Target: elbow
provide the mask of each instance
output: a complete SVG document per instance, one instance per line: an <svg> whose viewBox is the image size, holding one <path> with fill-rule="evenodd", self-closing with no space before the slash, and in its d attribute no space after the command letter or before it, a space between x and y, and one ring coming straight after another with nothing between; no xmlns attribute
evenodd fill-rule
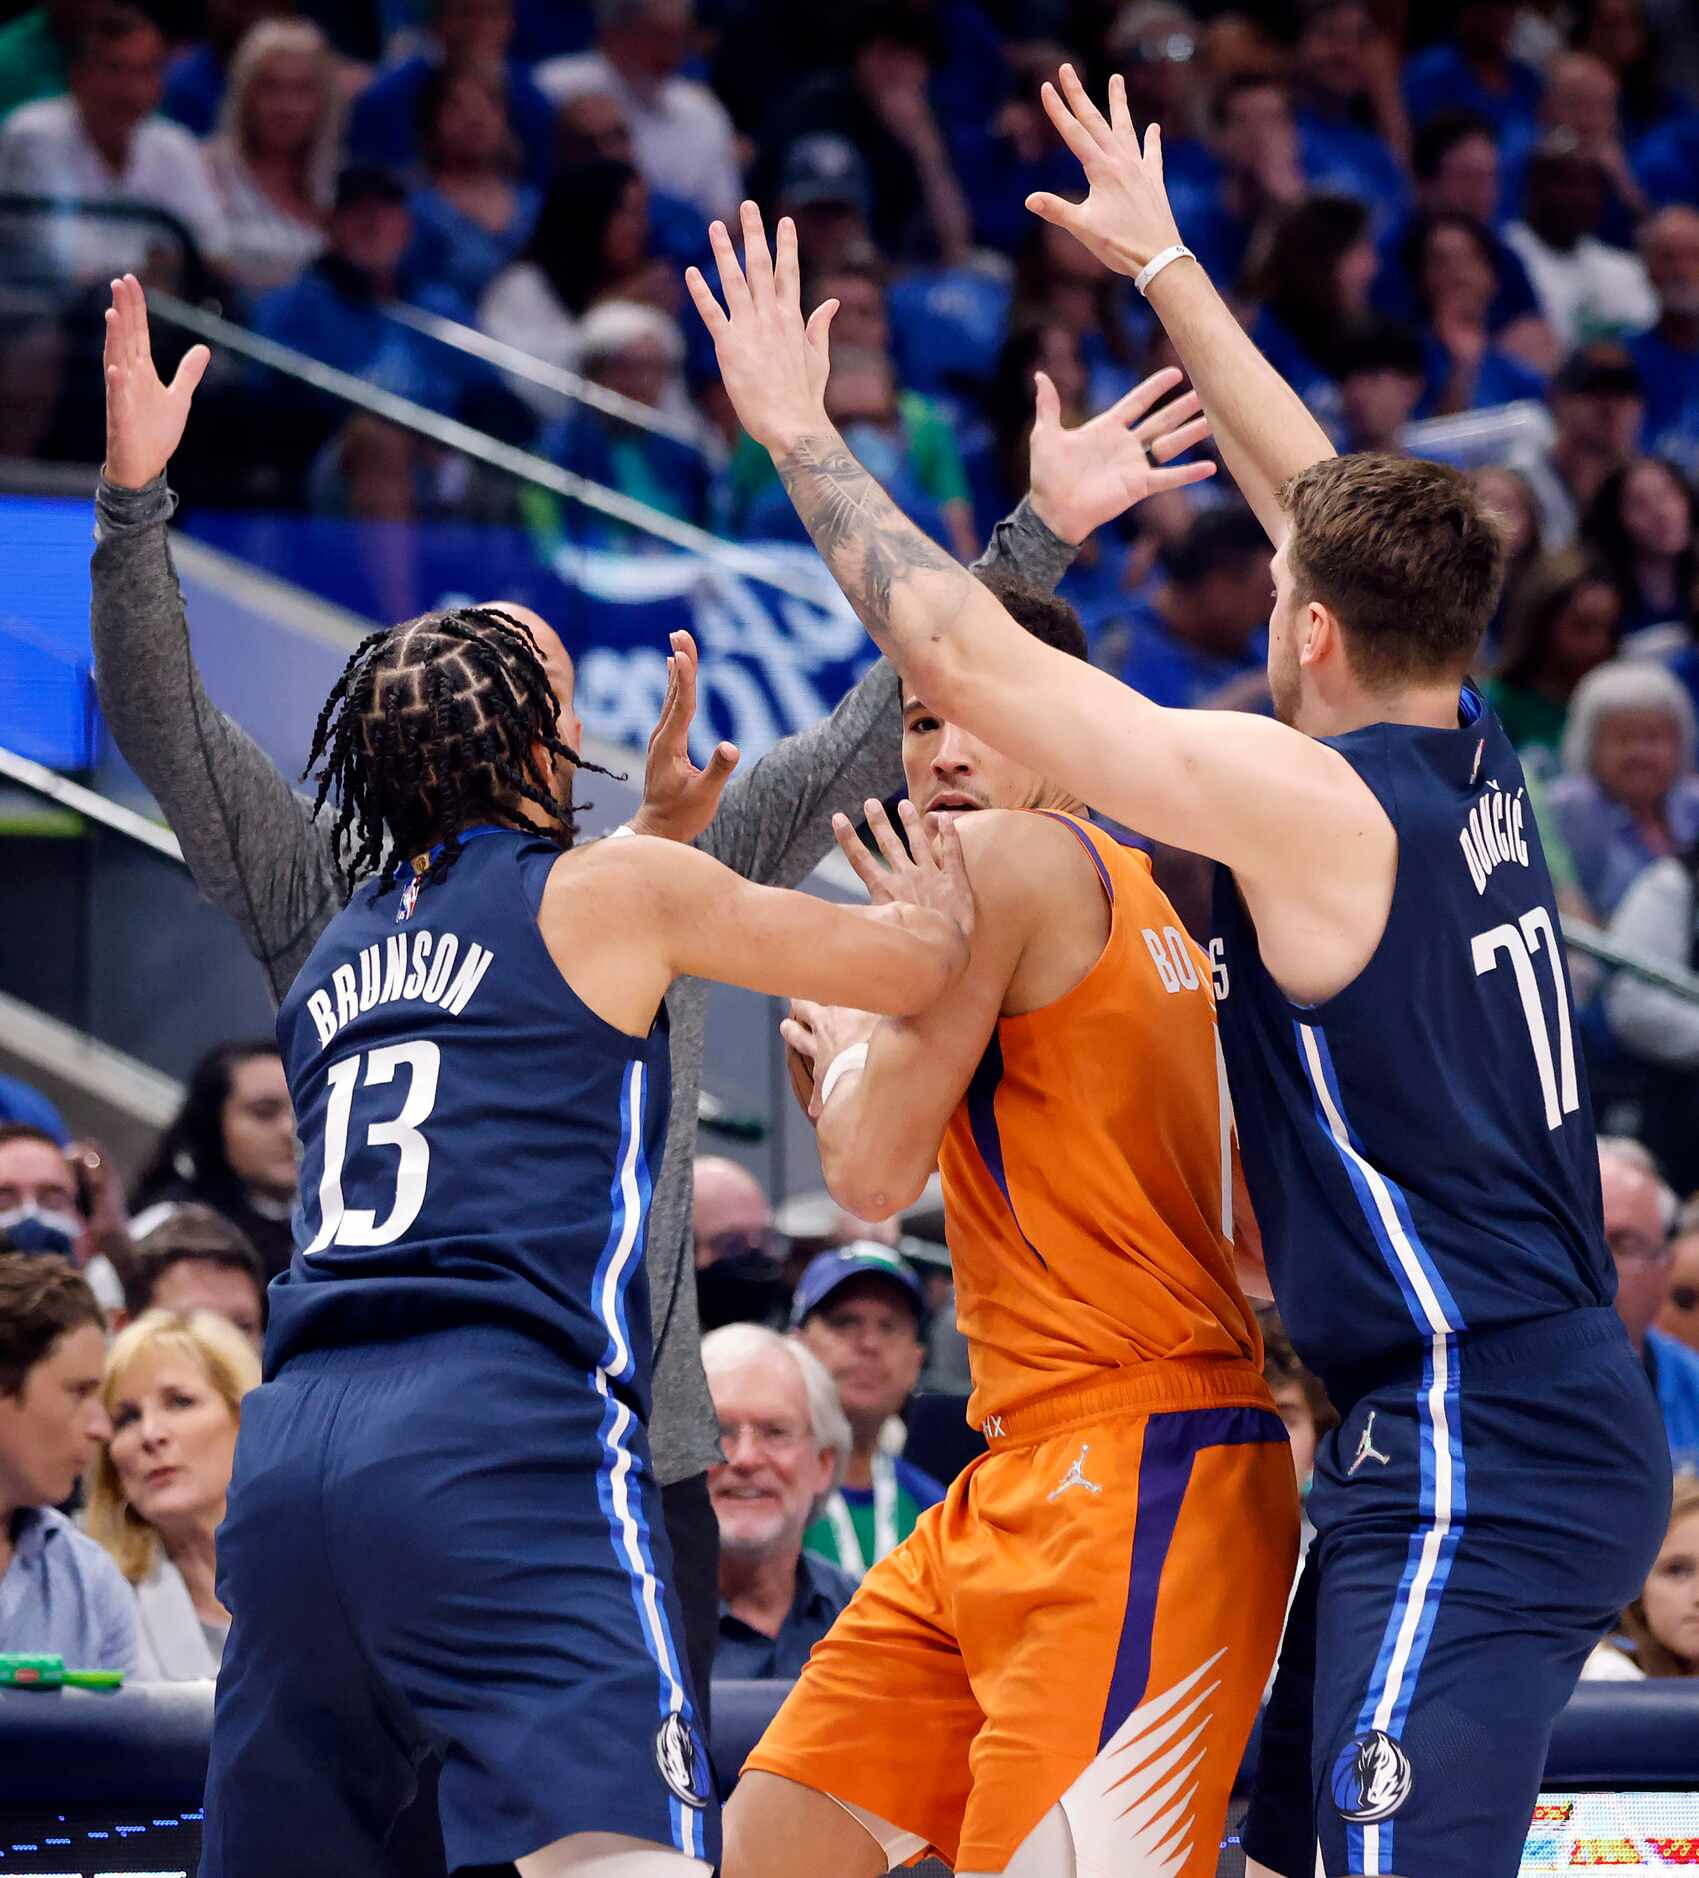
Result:
<svg viewBox="0 0 1699 1878"><path fill-rule="evenodd" d="M833 1157L832 1165L826 1165L827 1155L822 1154L827 1188L838 1205L855 1218L872 1224L887 1221L916 1203L923 1193L931 1169L918 1170L895 1157L883 1157L874 1152L855 1152L853 1147L845 1154Z"/></svg>

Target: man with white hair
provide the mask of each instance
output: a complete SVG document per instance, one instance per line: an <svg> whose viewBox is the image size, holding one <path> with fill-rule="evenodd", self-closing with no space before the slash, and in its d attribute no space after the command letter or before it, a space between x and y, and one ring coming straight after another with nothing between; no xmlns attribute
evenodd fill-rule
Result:
<svg viewBox="0 0 1699 1878"><path fill-rule="evenodd" d="M726 1460L708 1471L709 1492L719 1524L721 1615L716 1674L737 1678L794 1677L856 1590L856 1580L833 1564L802 1551L802 1534L841 1478L850 1449L850 1433L835 1386L819 1360L798 1341L753 1324L731 1324L709 1333L702 1341L702 1354Z"/></svg>
<svg viewBox="0 0 1699 1878"><path fill-rule="evenodd" d="M1669 1293L1672 1232L1678 1207L1648 1151L1637 1140L1602 1135L1599 1145L1605 1233L1619 1275L1616 1308L1656 1393L1669 1438L1672 1460L1677 1469L1699 1467L1699 1355L1653 1325Z"/></svg>
<svg viewBox="0 0 1699 1878"><path fill-rule="evenodd" d="M1663 856L1690 852L1699 841L1699 774L1695 774L1696 727L1693 703L1682 683L1663 665L1648 659L1620 659L1595 668L1579 683L1571 699L1561 750L1564 772L1548 789L1549 810L1572 858L1581 890L1601 918L1609 919L1639 874Z"/></svg>

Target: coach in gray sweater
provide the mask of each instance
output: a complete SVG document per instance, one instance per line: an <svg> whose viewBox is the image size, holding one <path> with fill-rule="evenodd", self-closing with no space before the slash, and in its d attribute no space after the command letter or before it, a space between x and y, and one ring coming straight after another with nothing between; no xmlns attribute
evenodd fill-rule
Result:
<svg viewBox="0 0 1699 1878"><path fill-rule="evenodd" d="M202 892L235 919L266 973L274 1001L281 998L321 932L343 904L329 840L329 812L319 818L248 735L209 701L196 669L165 527L176 505L163 473L179 441L208 354L195 347L168 388L154 372L139 289L126 280L108 317L107 457L96 500L92 633L99 699L117 745L162 806ZM706 1492L706 1469L718 1459L717 1427L701 1363L691 1244L691 1185L706 998L700 981L679 980L668 994L674 1103L663 1167L654 1187L647 1256L654 1335L651 1449L663 1495L694 1678L705 1708L718 1613L716 1525ZM643 813L663 832L682 794L695 794L698 825L713 813L696 844L752 881L794 887L832 850L831 814L903 788L896 673L881 661L823 722L786 739L726 785L723 765L693 772L677 725L670 748L652 752ZM996 530L978 569L1000 571L1052 590L1085 536L1147 493L1151 444L1164 459L1193 438L1195 401L1181 398L1145 416L1167 381L1071 431L1062 428L1055 391L1041 379L1031 454L1032 493ZM725 785L715 813L702 796Z"/></svg>

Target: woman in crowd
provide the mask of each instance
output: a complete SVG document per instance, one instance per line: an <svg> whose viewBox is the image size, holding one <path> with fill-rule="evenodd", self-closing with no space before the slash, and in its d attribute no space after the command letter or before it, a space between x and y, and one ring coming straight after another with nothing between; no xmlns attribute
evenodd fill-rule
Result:
<svg viewBox="0 0 1699 1878"><path fill-rule="evenodd" d="M469 318L493 280L510 264L530 235L541 199L536 188L518 181L523 154L509 124L507 78L501 69L438 67L425 79L418 101L420 149L427 182L411 196L414 240L402 267L404 282L418 280L453 293L464 303Z"/></svg>
<svg viewBox="0 0 1699 1878"><path fill-rule="evenodd" d="M1424 390L1415 412L1417 419L1453 414L1543 395L1543 381L1528 365L1499 348L1489 331L1489 315L1499 287L1495 254L1486 228L1463 214L1434 214L1415 218L1405 244L1405 267L1414 287L1424 333Z"/></svg>
<svg viewBox="0 0 1699 1878"><path fill-rule="evenodd" d="M1655 1327L1699 1353L1699 1193L1687 1200L1678 1219L1670 1259L1668 1297L1658 1316Z"/></svg>
<svg viewBox="0 0 1699 1878"><path fill-rule="evenodd" d="M217 1676L230 1620L215 1590L214 1536L223 1518L243 1397L260 1382L259 1361L250 1344L225 1317L211 1311L149 1310L118 1335L107 1357L101 1396L113 1431L92 1476L87 1524L136 1591L142 1681L185 1681Z"/></svg>
<svg viewBox="0 0 1699 1878"><path fill-rule="evenodd" d="M1699 843L1699 775L1695 775L1695 715L1689 695L1668 670L1649 659L1617 660L1590 673L1575 689L1561 748L1564 774L1552 783L1547 796L1551 814L1574 862L1581 890L1600 916L1609 919L1641 871L1664 856L1689 857Z"/></svg>
<svg viewBox="0 0 1699 1878"><path fill-rule="evenodd" d="M1470 472L1471 482L1502 528L1504 539L1504 574L1499 603L1482 644L1481 665L1488 670L1498 658L1503 647L1506 622L1514 611L1524 582L1539 561L1541 544L1539 502L1527 478L1515 469L1498 465L1484 465Z"/></svg>
<svg viewBox="0 0 1699 1878"><path fill-rule="evenodd" d="M1596 1647L1582 1670L1584 1680L1636 1680L1644 1678L1688 1677L1699 1673L1699 1478L1681 1474L1676 1480L1667 1535L1640 1596L1622 1614L1615 1631Z"/></svg>
<svg viewBox="0 0 1699 1878"><path fill-rule="evenodd" d="M134 1230L139 1236L155 1222L148 1213L162 1204L193 1200L210 1206L236 1224L259 1250L268 1278L287 1268L292 1250L291 1220L297 1185L293 1116L282 1064L274 1041L222 1045L201 1059L191 1077L183 1106L162 1137L137 1189Z"/></svg>
<svg viewBox="0 0 1699 1878"><path fill-rule="evenodd" d="M1339 392L1330 363L1342 338L1365 319L1378 261L1371 236L1369 210L1360 202L1344 196L1316 195L1294 204L1273 226L1262 255L1248 268L1250 290L1262 307L1250 333L1267 358L1295 389L1324 428L1337 435L1342 420Z"/></svg>
<svg viewBox="0 0 1699 1878"><path fill-rule="evenodd" d="M546 362L575 371L580 365L579 328L586 311L595 303L612 298L639 300L674 312L678 290L652 257L645 183L629 164L601 160L561 174L542 201L530 237L517 258L494 278L479 304L476 323L486 333ZM520 381L513 387L550 418L565 409L561 397Z"/></svg>
<svg viewBox="0 0 1699 1878"><path fill-rule="evenodd" d="M1624 142L1631 145L1685 108L1681 93L1667 84L1643 0L1581 0L1574 10L1570 43L1602 60L1617 78L1620 88L1620 116Z"/></svg>
<svg viewBox="0 0 1699 1878"><path fill-rule="evenodd" d="M1620 637L1620 601L1606 571L1579 553L1569 552L1538 561L1524 576L1506 622L1498 672L1487 684L1486 693L1514 745L1525 755L1541 751L1549 764L1561 744L1571 699L1578 684L1588 673L1614 656Z"/></svg>
<svg viewBox="0 0 1699 1878"><path fill-rule="evenodd" d="M1699 496L1675 466L1657 457L1639 457L1612 473L1603 482L1583 521L1582 534L1614 579L1623 600L1624 635L1669 626L1671 647L1688 644L1694 624L1699 578ZM1664 649L1648 644L1647 651Z"/></svg>
<svg viewBox="0 0 1699 1878"><path fill-rule="evenodd" d="M303 19L273 19L260 22L245 35L232 62L217 133L207 147L208 169L223 206L228 230L227 266L239 286L256 293L291 282L323 251L343 115L329 46L319 28Z"/></svg>

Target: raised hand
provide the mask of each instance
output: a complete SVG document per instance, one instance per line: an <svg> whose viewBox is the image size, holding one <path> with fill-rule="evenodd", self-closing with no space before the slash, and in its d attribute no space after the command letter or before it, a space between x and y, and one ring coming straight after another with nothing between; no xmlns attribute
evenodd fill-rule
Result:
<svg viewBox="0 0 1699 1878"><path fill-rule="evenodd" d="M1046 373L1036 373L1036 418L1030 442L1030 500L1039 517L1061 540L1078 545L1097 529L1147 497L1205 479L1214 473L1215 463L1207 460L1161 468L1209 436L1195 391L1157 403L1184 381L1177 368L1165 368L1143 381L1103 413L1072 429L1063 428L1059 395Z"/></svg>
<svg viewBox="0 0 1699 1878"><path fill-rule="evenodd" d="M833 830L840 849L866 888L872 905L911 905L943 913L955 922L965 939L972 939L975 903L953 817L924 818L906 797L898 806L908 845L899 837L881 803L871 798L864 805L867 824L879 847L885 865L873 860L845 814L834 815Z"/></svg>
<svg viewBox="0 0 1699 1878"><path fill-rule="evenodd" d="M829 299L803 322L795 225L787 216L779 221L775 254L770 251L759 209L747 200L740 209L745 258L741 267L725 224L716 220L708 231L726 304L724 310L699 269L690 267L684 276L689 293L712 337L723 382L744 430L765 447L782 449L798 436L830 430L823 402L828 373L828 331L839 302Z"/></svg>
<svg viewBox="0 0 1699 1878"><path fill-rule="evenodd" d="M1058 85L1044 84L1041 95L1044 108L1065 144L1081 162L1088 187L1087 199L1077 205L1042 191L1029 196L1025 205L1031 212L1074 235L1097 258L1118 273L1134 276L1156 255L1180 240L1163 181L1160 128L1153 123L1146 131L1142 150L1128 110L1125 81L1118 73L1110 78L1108 120L1091 100L1072 65L1062 65Z"/></svg>
<svg viewBox="0 0 1699 1878"><path fill-rule="evenodd" d="M106 479L118 487L141 488L163 472L182 437L193 395L212 357L206 345L195 345L183 358L169 387L160 380L152 358L145 297L136 276L130 274L112 282L112 306L105 312L104 371L106 390Z"/></svg>
<svg viewBox="0 0 1699 1878"><path fill-rule="evenodd" d="M697 650L691 634L681 630L671 634L667 692L660 717L649 739L642 802L630 825L635 832L688 843L695 840L713 820L722 793L740 757L736 746L722 740L716 747L705 770L697 768L690 755L689 738L696 707Z"/></svg>

